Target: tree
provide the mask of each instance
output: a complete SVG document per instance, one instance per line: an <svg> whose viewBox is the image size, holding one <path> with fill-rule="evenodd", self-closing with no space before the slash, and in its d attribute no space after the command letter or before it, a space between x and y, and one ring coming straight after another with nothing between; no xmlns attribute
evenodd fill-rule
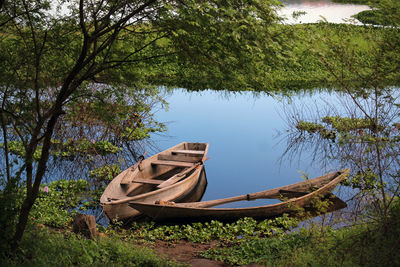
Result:
<svg viewBox="0 0 400 267"><path fill-rule="evenodd" d="M399 107L397 90L391 86L399 83L400 57L400 33L397 27L385 27L363 26L363 30L366 41L362 42L351 37L339 36L317 36L313 40L313 52L319 56L323 65L338 84L337 94L342 103L336 104L328 103L329 108L314 110L315 117L306 118L301 111L290 112L288 117L291 127L289 134L288 155L296 151L300 151L305 148L313 148L315 158L338 162L342 165L351 167L352 175L349 183L353 188L357 188L362 196L367 196L367 204L374 207L378 219L385 222L390 210L400 195L400 175L399 171L400 163ZM392 10L386 15L393 25L397 25L399 14L398 2L388 0L381 3L380 7L385 10ZM365 53L360 53L359 46L364 46ZM355 32L360 30L354 26Z"/></svg>
<svg viewBox="0 0 400 267"><path fill-rule="evenodd" d="M298 110L292 111L288 117L291 121L292 128L289 134L289 148L287 152L293 153L312 148L314 152L314 158L319 162L327 165L338 164L342 167L351 168L352 173L347 184L356 190L358 202L356 206L362 206L361 201L374 208L376 218L384 220L387 216L393 204L400 195L400 175L399 171L400 163L400 132L398 116L400 110L397 103L399 98L398 93L391 90L378 90L365 98L352 95L339 95L338 103L327 103L328 107L325 111L317 108L310 113L309 109L307 114L314 114L314 118L310 117L306 118L304 113Z"/></svg>
<svg viewBox="0 0 400 267"><path fill-rule="evenodd" d="M90 114L86 108L93 99L113 99L109 107L115 103L115 97L107 98L126 88L142 89L151 86L156 80L154 74L168 73L164 79L169 85L178 84L180 80L171 67L170 61L183 67L192 64L211 78L208 84L224 88L224 82L231 86L236 80L239 84L249 87L256 84L244 82L246 73L250 70L256 71L253 60L258 58L257 62L265 61L265 51L275 51L274 38L269 31L269 27L276 19L273 2L256 0L248 1L165 1L146 0L130 1L121 0L115 1L98 0L86 1L60 1L60 6L55 6L51 1L43 0L25 1L6 1L1 10L0 58L3 63L0 67L1 109L3 149L5 154L6 183L10 186L13 177L23 177L26 193L19 212L18 221L13 238L14 248L18 247L28 221L29 213L37 197L40 185L48 167L49 158L55 146L54 138L69 130L74 120L72 114L79 109ZM12 163L15 158L10 151L10 141L17 142L21 147L22 162ZM89 130L93 125L89 123L81 129ZM102 85L101 90L91 90L98 85Z"/></svg>

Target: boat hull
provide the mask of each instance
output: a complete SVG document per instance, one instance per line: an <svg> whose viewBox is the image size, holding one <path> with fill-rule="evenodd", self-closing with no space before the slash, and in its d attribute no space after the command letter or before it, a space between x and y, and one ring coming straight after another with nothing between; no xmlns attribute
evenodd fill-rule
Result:
<svg viewBox="0 0 400 267"><path fill-rule="evenodd" d="M146 203L153 203L158 200L171 201L199 201L198 196L190 197L200 183L200 188L207 184L204 168L202 164L208 148L208 144L198 143L182 143L147 159L142 162L138 166L129 168L113 179L104 192L100 200L104 212L110 220L122 220L133 219L141 214L139 211L129 206L127 200ZM150 182L164 181L182 174L183 178L172 184L158 189L156 184ZM204 154L194 155L183 155L179 154L175 155L170 151L184 151L204 151ZM197 194L202 196L203 192L199 189ZM178 166L171 165L171 162L177 164Z"/></svg>
<svg viewBox="0 0 400 267"><path fill-rule="evenodd" d="M189 197L192 190L195 189L201 178L204 168L205 167L201 166L187 178L174 186L173 188L166 188L138 195L136 198L132 199L132 201L138 201L144 203L153 203L158 200L179 202L180 201L184 201L185 197ZM128 218L132 218L140 215L140 211L137 210L129 206L127 201L126 203L116 204L103 204L103 210L108 218L112 220L123 220ZM193 201L199 201L194 199L193 197ZM191 199L188 199L188 201L192 201Z"/></svg>
<svg viewBox="0 0 400 267"><path fill-rule="evenodd" d="M298 197L294 197L280 203L264 206L240 208L221 208L199 207L198 206L211 206L217 203L222 204L236 201L225 201L225 199L220 200L191 203L185 203L173 205L160 205L152 203L143 203L131 202L129 205L140 211L157 221L206 221L215 219L222 221L231 221L246 217L251 217L257 219L264 219L279 216L285 213L292 214L298 212L300 208L308 208L313 201L326 197L332 197L337 207L332 209L342 208L346 206L344 202L332 196L330 193L347 175L347 171L340 173L327 175L317 178L295 184L279 188L241 196L236 198L238 201L243 200L245 196L250 200L265 198L282 198L281 192L290 192L303 193L299 190L308 190L317 184L324 183L322 187L312 192L303 191L304 195ZM288 191L291 189L297 191ZM231 200L236 199L233 197Z"/></svg>

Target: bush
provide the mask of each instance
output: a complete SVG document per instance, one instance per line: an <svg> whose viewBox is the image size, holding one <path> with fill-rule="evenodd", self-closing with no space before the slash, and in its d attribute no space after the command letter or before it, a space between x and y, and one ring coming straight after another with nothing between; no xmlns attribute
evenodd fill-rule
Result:
<svg viewBox="0 0 400 267"><path fill-rule="evenodd" d="M95 240L86 239L71 233L51 233L45 229L31 228L26 233L21 243L20 249L20 253L8 257L0 254L0 260L3 266L141 266L178 266L178 263L169 261L158 257L152 250L143 248L129 244L115 238L110 238L106 237Z"/></svg>
<svg viewBox="0 0 400 267"><path fill-rule="evenodd" d="M23 196L18 179L12 177L9 181L5 181L0 179L0 238L0 251L4 251L7 250L15 232L15 227L17 224L18 216Z"/></svg>
<svg viewBox="0 0 400 267"><path fill-rule="evenodd" d="M88 194L88 189L89 185L87 181L83 180L60 180L51 182L48 186L43 185L36 200L30 215L33 220L37 223L43 224L56 227L66 227L70 225L76 212L86 210L87 206L92 204L90 202L90 197Z"/></svg>
<svg viewBox="0 0 400 267"><path fill-rule="evenodd" d="M389 266L400 266L400 254L398 253L400 246L400 201L393 204L388 217L378 222L369 222L337 229L330 227L314 225L309 228L301 228L297 231L269 238L251 240L234 245L236 246L212 249L200 254L204 257L222 261L229 264L240 265L254 263L258 263L268 266Z"/></svg>

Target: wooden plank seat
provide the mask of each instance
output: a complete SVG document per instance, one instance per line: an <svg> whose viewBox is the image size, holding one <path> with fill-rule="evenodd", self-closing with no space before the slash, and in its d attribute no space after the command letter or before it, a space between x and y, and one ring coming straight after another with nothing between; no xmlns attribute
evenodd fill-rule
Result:
<svg viewBox="0 0 400 267"><path fill-rule="evenodd" d="M193 150L172 150L171 153L174 154L180 154L197 155L204 155L205 151Z"/></svg>
<svg viewBox="0 0 400 267"><path fill-rule="evenodd" d="M168 161L187 162L194 163L199 161L201 159L197 156L180 154L170 154L168 155L159 155L157 158L157 160Z"/></svg>
<svg viewBox="0 0 400 267"><path fill-rule="evenodd" d="M151 163L153 165L165 165L169 166L186 167L191 167L196 163L190 162L173 161L161 160L156 160Z"/></svg>
<svg viewBox="0 0 400 267"><path fill-rule="evenodd" d="M138 179L138 178L134 180L131 182L135 183L150 184L159 185L164 182L165 182L164 180L150 179Z"/></svg>

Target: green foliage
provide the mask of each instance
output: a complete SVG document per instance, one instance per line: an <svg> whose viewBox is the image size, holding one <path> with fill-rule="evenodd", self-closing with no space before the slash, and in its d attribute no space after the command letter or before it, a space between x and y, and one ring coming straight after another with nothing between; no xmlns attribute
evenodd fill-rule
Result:
<svg viewBox="0 0 400 267"><path fill-rule="evenodd" d="M45 224L45 225L63 228L64 227L69 227L72 221L74 216L77 212L86 210L89 207L93 205L91 202L91 196L92 192L89 191L89 185L87 181L83 180L60 180L52 182L47 186L43 184L39 192L39 195L35 203L31 213L31 217L36 223ZM96 205L97 206L98 199L95 199Z"/></svg>
<svg viewBox="0 0 400 267"><path fill-rule="evenodd" d="M311 134L324 130L324 126L320 124L309 122L304 121L300 121L296 124L296 128L302 131L305 131L310 133Z"/></svg>
<svg viewBox="0 0 400 267"><path fill-rule="evenodd" d="M297 122L295 127L300 131L309 133L310 135L317 134L323 138L334 142L338 141L342 144L351 140L353 142L362 141L374 144L378 141L389 141L398 142L397 138L395 136L393 139L376 137L364 130L369 130L369 132L382 131L387 129L382 125L376 125L376 122L368 118L363 118L331 116L326 116L321 118L321 122L325 125L319 123L306 121L301 120Z"/></svg>
<svg viewBox="0 0 400 267"><path fill-rule="evenodd" d="M223 223L218 221L214 221L202 223L195 223L183 225L157 225L153 222L141 223L133 223L130 229L121 229L118 227L114 229L109 229L107 233L113 233L118 235L122 238L129 240L143 240L152 241L159 240L170 241L185 240L198 243L204 243L216 240L225 244L233 244L255 239L276 235L280 235L297 225L297 221L285 215L275 219L271 219L258 222L251 218L244 218L232 223Z"/></svg>
<svg viewBox="0 0 400 267"><path fill-rule="evenodd" d="M286 259L287 255L291 254L294 249L298 247L303 246L309 242L310 242L310 238L296 233L290 233L292 234L283 235L279 237L274 237L263 239L252 240L233 247L227 247L212 249L199 254L203 257L221 261L231 265L243 265L257 262L258 263L263 263L268 264L271 266L278 266L273 264L282 259Z"/></svg>
<svg viewBox="0 0 400 267"><path fill-rule="evenodd" d="M365 24L382 25L390 25L390 20L385 19L384 14L379 10L365 10L353 16L356 18L356 19Z"/></svg>
<svg viewBox="0 0 400 267"><path fill-rule="evenodd" d="M400 217L399 201L392 206L387 218L383 221L377 223L369 221L355 225L335 228L318 224L311 224L310 227L303 227L291 232L268 238L262 239L249 240L245 242L239 243L234 246L216 248L200 253L201 256L212 259L221 261L233 265L243 265L252 263L256 263L266 266L375 266L379 265L396 266L400 265L400 255L394 251L398 251L400 231Z"/></svg>
<svg viewBox="0 0 400 267"><path fill-rule="evenodd" d="M396 123L390 125L386 120L393 117L382 109L382 113L375 115L379 117L374 118L367 115L363 118L352 117L330 116L325 116L314 122L299 120L296 124L296 128L302 137L312 139L316 139L320 138L321 142L327 141L326 145L332 153L330 155L330 159L336 159L346 164L355 164L352 174L346 184L363 190L369 194L383 190L391 192L391 187L387 185L392 183L396 184L397 170L394 165L389 165L384 168L378 167L382 162L394 160L398 155L396 151L400 144L400 140ZM379 101L379 107L392 106L395 115L397 108L390 102L393 100L383 101L384 95ZM378 160L377 154L380 155ZM362 154L362 158L358 157Z"/></svg>
<svg viewBox="0 0 400 267"><path fill-rule="evenodd" d="M8 148L10 152L19 157L23 159L25 157L26 153L25 147L24 146L22 142L15 141L12 141L8 142ZM35 151L33 157L34 160L39 160L41 155L41 147L38 147ZM3 145L5 144L1 144L1 147L5 146Z"/></svg>
<svg viewBox="0 0 400 267"><path fill-rule="evenodd" d="M112 165L105 165L94 169L89 172L90 177L96 179L96 181L104 181L107 183L111 181L117 174L121 173L121 170L119 166L115 164L110 164Z"/></svg>
<svg viewBox="0 0 400 267"><path fill-rule="evenodd" d="M182 266L179 264L159 257L151 250L124 242L112 237L105 237L95 240L86 239L69 233L53 233L44 229L40 230L34 228L29 230L22 241L20 248L22 252L8 257L0 252L0 259L2 265L11 266L136 266L140 267L145 266Z"/></svg>
<svg viewBox="0 0 400 267"><path fill-rule="evenodd" d="M94 140L91 141L87 139L76 140L74 139L70 139L65 142L61 144L60 142L53 140L54 147L54 151L51 155L63 157L73 160L75 156L84 156L88 154L97 155L117 154L122 149L112 144L110 141L102 140L97 142Z"/></svg>
<svg viewBox="0 0 400 267"><path fill-rule="evenodd" d="M335 129L339 132L345 132L362 130L367 129L374 130L378 127L379 129L377 130L382 130L383 126L376 126L373 121L370 120L372 119L364 118L348 118L336 116L326 116L321 119L321 121L327 124L332 126L331 127Z"/></svg>
<svg viewBox="0 0 400 267"><path fill-rule="evenodd" d="M303 25L297 26L299 31L297 34L299 41L296 42L305 55L299 55L295 54L297 58L305 60L303 64L300 60L299 64L304 65L304 73L306 77L310 74L317 79L318 75L325 81L325 85L337 87L339 91L361 95L368 97L369 89L378 87L383 88L390 85L398 84L400 79L398 69L399 64L398 56L400 44L398 31L392 28L370 27L364 27L342 24L337 24L321 23L314 26L308 25Z"/></svg>
<svg viewBox="0 0 400 267"><path fill-rule="evenodd" d="M399 26L400 20L400 16L398 15L400 11L400 3L395 0L385 0L381 1L377 1L371 2L371 5L376 8L372 10L366 10L359 13L354 16L357 19L363 23L368 24L388 26Z"/></svg>
<svg viewBox="0 0 400 267"><path fill-rule="evenodd" d="M0 226L1 224L0 233L0 238L3 242L0 242L0 251L6 251L9 247L9 241L12 240L13 231L15 230L16 222L17 224L18 213L22 203L22 199L23 195L20 183L18 178L14 177L7 181L0 179Z"/></svg>
<svg viewBox="0 0 400 267"><path fill-rule="evenodd" d="M333 88L337 91L345 91L341 79L356 86L371 88L370 84L366 85L363 80L364 76L371 76L367 80L372 82L378 68L393 68L392 62L397 62L397 57L392 54L391 59L387 59L388 65L379 65L373 64L378 57L377 47L385 42L386 35L398 35L394 30L371 27L363 27L346 24L338 24L320 23L318 24L281 25L273 30L285 40L286 47L281 49L291 50L286 59L278 62L265 62L271 70L265 75L265 85L260 90L271 92L288 94L318 88ZM386 77L378 82L384 85L398 85L400 80L398 73L389 69L378 72ZM388 49L384 53L389 56L390 54ZM358 73L353 72L357 68Z"/></svg>
<svg viewBox="0 0 400 267"><path fill-rule="evenodd" d="M53 154L54 162L59 164L64 159L72 159L87 171L105 158L87 156L91 150L96 150L96 155L117 154L122 147L130 152L132 158L137 159L134 142L148 138L150 133L165 130L165 126L155 121L148 100L158 99L144 91L152 91L154 85L177 85L186 72L185 66L193 66L194 73L202 72L209 76L202 85L203 89L211 87L226 89L234 85L252 89L257 85L252 80L265 72L263 60L278 60L280 41L269 33L269 28L278 18L274 8L281 3L275 0L229 1L216 0L211 2L187 1L176 1L172 4L168 1L149 1L134 3L123 1L72 2L68 4L63 1L7 1L1 1L2 7L0 17L0 60L0 87L3 137L17 142L13 149L14 153L23 158L22 170L25 175L26 197L20 213L28 214L36 199L38 187L48 170L51 150L56 147L50 140L58 140L59 144L69 142L64 149ZM168 83L157 83L153 78L172 69L176 69ZM15 244L21 239L26 223L25 216L21 216L20 225L17 229ZM141 92L147 101L139 101ZM70 144L72 139L78 144ZM39 150L41 155L34 155Z"/></svg>

